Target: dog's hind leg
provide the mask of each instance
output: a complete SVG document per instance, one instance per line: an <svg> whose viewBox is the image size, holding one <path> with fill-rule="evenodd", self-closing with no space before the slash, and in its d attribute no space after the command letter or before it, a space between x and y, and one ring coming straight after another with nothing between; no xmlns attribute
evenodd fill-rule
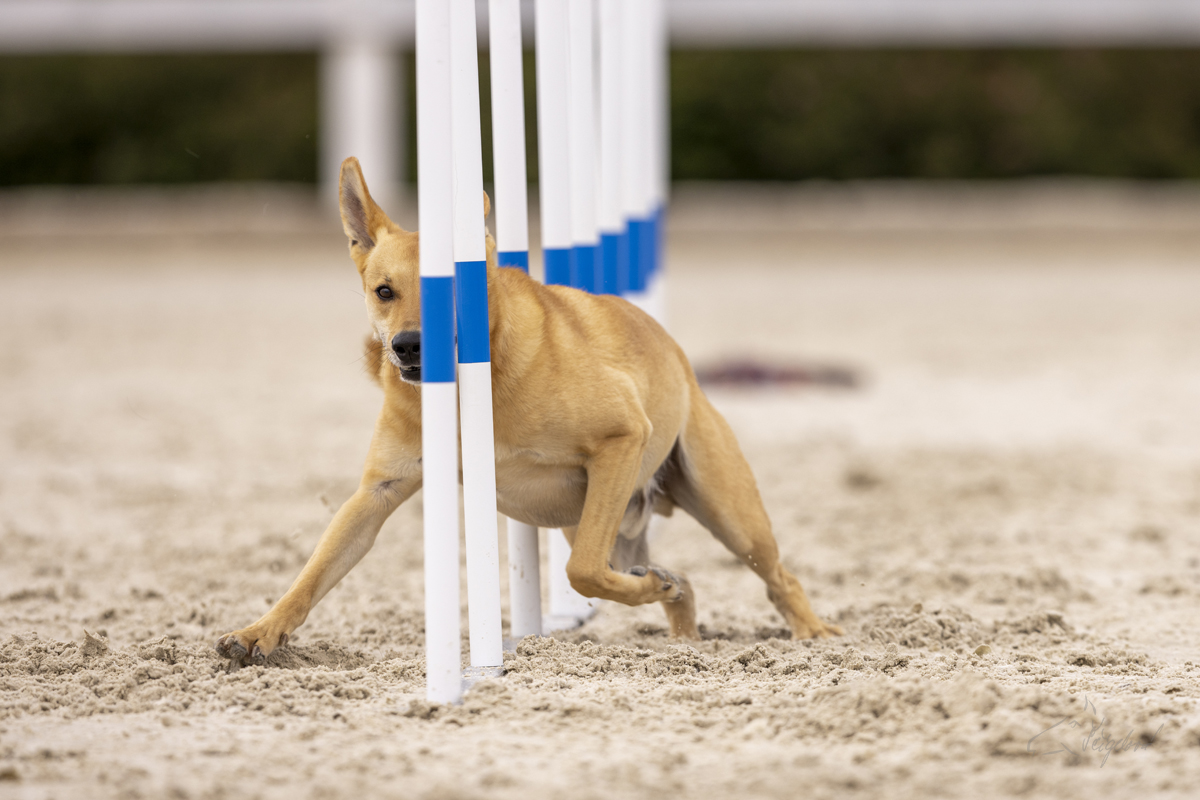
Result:
<svg viewBox="0 0 1200 800"><path fill-rule="evenodd" d="M681 639L700 639L696 618L695 595L686 576L678 572L669 572L683 591L676 600L662 600L662 606L668 618L671 637ZM648 519L641 522L640 530L633 536L623 533L617 537L609 563L615 571L645 575L653 565L650 560L648 540Z"/></svg>
<svg viewBox="0 0 1200 800"><path fill-rule="evenodd" d="M827 637L842 634L841 628L822 621L814 612L800 583L780 562L778 547L754 477L728 424L697 388L692 394L689 416L683 433L662 472L663 488L673 501L696 519L732 552L765 581L769 598L784 618L797 638Z"/></svg>

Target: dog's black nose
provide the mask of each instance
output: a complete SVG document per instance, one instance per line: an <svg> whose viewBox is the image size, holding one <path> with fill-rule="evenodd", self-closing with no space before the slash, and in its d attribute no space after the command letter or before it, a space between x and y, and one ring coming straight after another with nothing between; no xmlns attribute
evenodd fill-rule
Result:
<svg viewBox="0 0 1200 800"><path fill-rule="evenodd" d="M421 334L419 330L413 331L403 331L395 334L391 341L392 348L403 366L416 366L420 364L420 344Z"/></svg>

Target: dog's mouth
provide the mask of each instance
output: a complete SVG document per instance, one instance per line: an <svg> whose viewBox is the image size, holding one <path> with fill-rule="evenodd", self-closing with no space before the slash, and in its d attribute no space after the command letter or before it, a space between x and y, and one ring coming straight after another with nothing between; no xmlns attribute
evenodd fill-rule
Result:
<svg viewBox="0 0 1200 800"><path fill-rule="evenodd" d="M388 359L396 369L402 380L409 383L416 384L421 384L421 364L405 364L397 354L389 348L387 355Z"/></svg>

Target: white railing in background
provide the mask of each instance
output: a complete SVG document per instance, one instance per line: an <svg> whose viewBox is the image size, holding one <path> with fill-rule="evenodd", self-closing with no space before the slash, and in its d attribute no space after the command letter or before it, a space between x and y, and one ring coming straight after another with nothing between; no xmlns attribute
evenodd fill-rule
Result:
<svg viewBox="0 0 1200 800"><path fill-rule="evenodd" d="M1193 0L666 0L671 43L683 47L758 47L802 43L881 44L928 43L986 44L1078 42L1120 44L1190 44L1200 41L1200 4ZM338 38L373 38L411 49L414 32L414 0L0 0L0 52L229 50L314 49ZM528 41L533 34L533 0L521 0L523 32ZM477 0L477 23L484 42L488 23L487 0Z"/></svg>

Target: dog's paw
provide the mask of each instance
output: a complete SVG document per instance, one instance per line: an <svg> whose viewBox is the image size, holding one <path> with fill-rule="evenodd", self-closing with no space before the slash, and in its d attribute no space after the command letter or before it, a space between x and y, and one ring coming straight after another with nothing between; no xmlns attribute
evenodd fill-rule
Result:
<svg viewBox="0 0 1200 800"><path fill-rule="evenodd" d="M289 637L285 632L274 636L257 632L256 626L224 635L217 640L215 647L219 654L241 665L263 665L268 657L274 650L287 644Z"/></svg>
<svg viewBox="0 0 1200 800"><path fill-rule="evenodd" d="M839 626L827 623L818 619L811 623L798 627L792 631L795 639L824 639L844 635L843 629Z"/></svg>
<svg viewBox="0 0 1200 800"><path fill-rule="evenodd" d="M673 600L677 600L682 594L682 582L678 578L668 571L660 567L652 566L649 571L661 580L662 584L660 588L664 592L669 592L673 595L666 599Z"/></svg>
<svg viewBox="0 0 1200 800"><path fill-rule="evenodd" d="M645 578L654 586L651 590L657 596L653 599L671 602L679 600L683 595L683 581L668 571L658 566L639 566L630 567L627 574Z"/></svg>

